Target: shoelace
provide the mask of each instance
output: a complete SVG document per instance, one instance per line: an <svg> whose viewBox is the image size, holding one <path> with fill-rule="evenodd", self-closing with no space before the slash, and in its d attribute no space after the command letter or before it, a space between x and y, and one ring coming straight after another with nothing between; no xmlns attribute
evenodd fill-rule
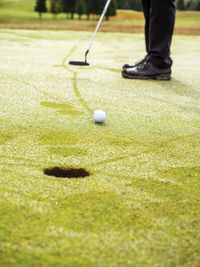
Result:
<svg viewBox="0 0 200 267"><path fill-rule="evenodd" d="M140 69L145 67L147 62L148 62L149 55L147 54L144 59L140 62L137 63L137 68Z"/></svg>
<svg viewBox="0 0 200 267"><path fill-rule="evenodd" d="M144 67L147 65L148 61L148 59L146 59L142 62L140 62L142 63L138 65L137 68L140 69L146 68Z"/></svg>

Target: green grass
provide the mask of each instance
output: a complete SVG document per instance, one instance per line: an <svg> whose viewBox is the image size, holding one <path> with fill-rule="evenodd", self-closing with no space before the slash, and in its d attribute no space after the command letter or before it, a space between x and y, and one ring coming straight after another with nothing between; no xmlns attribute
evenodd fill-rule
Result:
<svg viewBox="0 0 200 267"><path fill-rule="evenodd" d="M0 12L1 16L0 21L2 23L7 22L30 22L39 21L37 12L34 12L35 2L34 0L23 1L19 0L20 1L4 1L1 7L0 8ZM54 21L55 19L52 14L48 13L44 13L43 16L43 20L48 21ZM65 15L66 14L63 14L59 16L58 15L59 19L66 20ZM57 20L56 19L55 23L59 21Z"/></svg>
<svg viewBox="0 0 200 267"><path fill-rule="evenodd" d="M177 12L177 16L176 25L178 27L184 27L199 28L200 26L200 12L194 11L185 11L179 12L181 11Z"/></svg>
<svg viewBox="0 0 200 267"><path fill-rule="evenodd" d="M173 40L172 54L174 61L172 81L167 82L130 80L122 79L120 74L121 64L140 59L144 56L144 35L135 35L111 33L99 33L89 56L90 66L85 68L68 66L69 59L82 60L91 36L88 32L0 30L1 45L0 92L1 118L0 124L0 265L5 267L10 266L114 266L199 266L200 258L200 218L199 214L200 204L200 86L199 65L200 59L199 36L175 36ZM84 179L57 179L43 174L43 169L52 166L86 168L93 175ZM101 109L107 112L107 119L104 125L94 125L92 114L95 109ZM122 49L126 42L126 50Z"/></svg>

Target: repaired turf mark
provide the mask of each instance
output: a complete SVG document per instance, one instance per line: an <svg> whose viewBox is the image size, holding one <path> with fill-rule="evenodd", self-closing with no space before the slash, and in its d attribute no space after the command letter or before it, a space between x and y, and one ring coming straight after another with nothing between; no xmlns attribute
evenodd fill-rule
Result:
<svg viewBox="0 0 200 267"><path fill-rule="evenodd" d="M79 100L79 101L82 105L88 112L88 113L92 114L93 113L92 111L87 104L87 102L82 98L79 90L77 84L77 74L78 73L74 72L73 83L74 92L76 96Z"/></svg>
<svg viewBox="0 0 200 267"><path fill-rule="evenodd" d="M70 51L66 57L65 55L65 58L63 60L61 65L55 65L55 67L62 67L72 73L73 73L73 86L74 92L76 96L79 100L79 101L84 108L85 109L86 109L88 113L92 114L93 113L92 111L87 104L87 102L82 98L79 90L77 84L77 73L78 72L74 71L67 66L69 65L66 65L66 62L71 55L72 55L76 48L76 46L74 46ZM63 111L59 113L65 114L65 112Z"/></svg>
<svg viewBox="0 0 200 267"><path fill-rule="evenodd" d="M76 168L65 168L57 167L54 167L50 168L44 169L44 174L45 174L49 176L53 176L59 178L82 178L90 176L90 173L84 169L82 168L74 169Z"/></svg>
<svg viewBox="0 0 200 267"><path fill-rule="evenodd" d="M72 55L76 48L76 46L74 46L70 51L68 54L69 55L66 55L64 59L63 58L62 67L63 67L67 69L68 69L65 63L66 63L67 59Z"/></svg>
<svg viewBox="0 0 200 267"><path fill-rule="evenodd" d="M67 115L78 116L83 114L85 113L74 108L74 106L68 104L51 102L41 102L40 104L45 107L49 108L53 108L58 110L56 111L59 112L61 114Z"/></svg>

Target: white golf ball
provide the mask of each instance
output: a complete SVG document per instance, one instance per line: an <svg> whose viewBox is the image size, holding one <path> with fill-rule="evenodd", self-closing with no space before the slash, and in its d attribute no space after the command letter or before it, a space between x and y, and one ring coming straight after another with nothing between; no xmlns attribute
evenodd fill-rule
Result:
<svg viewBox="0 0 200 267"><path fill-rule="evenodd" d="M100 110L96 110L93 115L93 117L96 123L103 123L105 121L106 117L106 113L104 111Z"/></svg>

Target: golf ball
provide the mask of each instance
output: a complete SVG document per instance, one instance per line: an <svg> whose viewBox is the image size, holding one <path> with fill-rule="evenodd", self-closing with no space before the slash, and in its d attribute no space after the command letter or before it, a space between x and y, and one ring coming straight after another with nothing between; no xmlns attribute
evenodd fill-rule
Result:
<svg viewBox="0 0 200 267"><path fill-rule="evenodd" d="M94 119L96 123L103 123L105 121L106 117L106 113L104 111L100 110L96 110L93 115L93 119Z"/></svg>

